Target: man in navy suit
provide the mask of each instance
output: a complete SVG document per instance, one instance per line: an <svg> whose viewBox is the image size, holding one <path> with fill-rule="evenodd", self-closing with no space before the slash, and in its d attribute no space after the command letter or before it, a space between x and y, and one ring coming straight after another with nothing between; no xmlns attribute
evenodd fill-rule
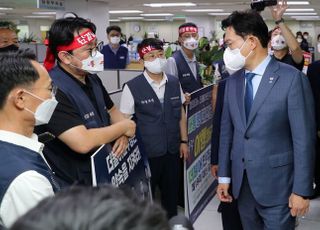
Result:
<svg viewBox="0 0 320 230"><path fill-rule="evenodd" d="M222 21L222 27L226 32L225 41L228 47L224 54L224 61L227 69L236 73L232 74L226 84L220 135L218 179L219 183L217 191L220 201L229 202L233 199L228 192L231 179L233 196L237 199L241 219L244 229L254 230L259 229L294 229L295 217L305 215L309 207L309 201L308 196L312 195L314 148L316 134L314 109L311 90L307 77L295 68L279 62L268 56L267 48L268 40L268 29L260 14L254 11L239 12L235 11L228 18Z"/></svg>

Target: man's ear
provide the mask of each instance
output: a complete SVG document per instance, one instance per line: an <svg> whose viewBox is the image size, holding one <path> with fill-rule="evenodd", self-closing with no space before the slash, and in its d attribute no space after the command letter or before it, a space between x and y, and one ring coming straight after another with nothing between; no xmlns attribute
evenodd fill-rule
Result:
<svg viewBox="0 0 320 230"><path fill-rule="evenodd" d="M58 53L58 56L62 63L66 64L67 65L71 64L71 59L72 59L71 55L67 52L66 51L62 51Z"/></svg>
<svg viewBox="0 0 320 230"><path fill-rule="evenodd" d="M13 103L14 106L19 109L22 110L25 108L25 93L23 89L18 89L16 90L15 90L9 94L9 103Z"/></svg>
<svg viewBox="0 0 320 230"><path fill-rule="evenodd" d="M260 44L260 40L256 37L252 36L253 37L249 37L249 39L251 42L250 41L250 46L251 50L255 49L258 45L259 42Z"/></svg>

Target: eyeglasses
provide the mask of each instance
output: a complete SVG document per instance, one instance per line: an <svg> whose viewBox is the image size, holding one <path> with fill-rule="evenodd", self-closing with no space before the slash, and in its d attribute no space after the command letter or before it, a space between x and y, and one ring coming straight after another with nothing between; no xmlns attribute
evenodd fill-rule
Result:
<svg viewBox="0 0 320 230"><path fill-rule="evenodd" d="M103 41L99 41L95 47L90 49L89 48L90 55L91 57L95 57L98 51L99 52L102 50L103 46Z"/></svg>

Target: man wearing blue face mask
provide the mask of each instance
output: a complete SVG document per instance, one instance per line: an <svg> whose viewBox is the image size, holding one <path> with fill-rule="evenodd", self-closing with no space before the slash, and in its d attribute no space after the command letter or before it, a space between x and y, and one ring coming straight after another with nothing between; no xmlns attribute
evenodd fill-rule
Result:
<svg viewBox="0 0 320 230"><path fill-rule="evenodd" d="M54 98L54 88L47 72L39 63L34 60L36 56L22 51L0 54L0 144L0 226L10 227L16 219L25 213L43 199L54 194L59 188L50 169L43 156L42 150L44 145L38 141L37 135L33 133L35 125L47 123L50 119L53 112L58 102Z"/></svg>
<svg viewBox="0 0 320 230"><path fill-rule="evenodd" d="M104 56L104 68L107 69L125 69L126 67L130 62L129 56L128 53L128 49L125 47L120 45L121 35L121 28L117 26L110 26L106 29L108 40L109 40L109 44L105 45L101 51L101 52Z"/></svg>
<svg viewBox="0 0 320 230"><path fill-rule="evenodd" d="M59 89L56 96L59 103L54 113L50 122L39 130L40 133L45 131L53 134L56 138L46 144L44 151L45 156L60 182L61 186L66 187L73 184L88 185L92 185L91 167L90 158L97 148L106 143L103 151L111 152L118 156L122 154L126 148L128 143L128 137L134 136L135 130L135 122L125 118L114 105L102 83L96 73L103 71L104 59L103 55L97 50L97 40L95 34L96 29L94 24L82 18L76 17L71 17L56 20L52 25L49 32L48 48L45 63L46 68L50 69L50 76ZM58 60L58 64L53 68L56 59Z"/></svg>
<svg viewBox="0 0 320 230"><path fill-rule="evenodd" d="M185 100L181 87L177 78L173 76L165 74L163 70L166 62L163 49L163 45L161 41L153 38L149 38L142 41L138 46L138 50L140 57L140 62L144 65L145 69L144 73L131 80L125 85L121 99L120 108L121 112L128 116L133 116L137 123L137 127L150 165L151 175L151 185L153 197L158 186L161 193L161 202L169 218L177 215L178 177L178 167L179 153L181 158L187 159L188 155L187 126L185 111L182 105Z"/></svg>
<svg viewBox="0 0 320 230"><path fill-rule="evenodd" d="M242 224L245 230L258 230L269 229L294 230L295 217L305 215L309 206L309 197L313 191L314 150L316 133L315 118L311 89L307 77L300 71L295 68L272 59L268 54L268 28L260 14L254 11L235 12L222 21L222 27L226 32L225 41L228 46L224 54L224 60L226 67L235 71L226 82L225 93L220 133L218 178L219 184L217 190L218 197L223 202L231 202L234 197L237 201ZM231 182L233 197L231 197L228 191Z"/></svg>
<svg viewBox="0 0 320 230"><path fill-rule="evenodd" d="M179 28L179 37L178 39L181 46L181 50L176 51L173 55L173 57L169 57L165 68L165 72L178 78L181 84L184 93L186 97L186 103L189 103L190 99L189 94L203 86L201 81L201 77L199 73L199 65L196 59L195 51L198 47L198 41L199 37L198 32L198 27L193 23L183 23Z"/></svg>

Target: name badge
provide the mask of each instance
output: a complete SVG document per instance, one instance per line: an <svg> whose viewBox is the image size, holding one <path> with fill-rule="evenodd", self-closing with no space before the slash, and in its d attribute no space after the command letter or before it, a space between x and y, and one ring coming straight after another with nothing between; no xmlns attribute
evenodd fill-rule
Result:
<svg viewBox="0 0 320 230"><path fill-rule="evenodd" d="M178 96L174 97L169 98L172 100L176 100L181 98Z"/></svg>
<svg viewBox="0 0 320 230"><path fill-rule="evenodd" d="M154 103L154 99L152 98L150 99L143 100L142 99L141 104L147 105L146 104Z"/></svg>
<svg viewBox="0 0 320 230"><path fill-rule="evenodd" d="M84 118L85 120L89 119L89 118L94 116L94 112L93 111L86 114L84 114Z"/></svg>
<svg viewBox="0 0 320 230"><path fill-rule="evenodd" d="M119 58L121 59L125 59L125 56L120 56Z"/></svg>
<svg viewBox="0 0 320 230"><path fill-rule="evenodd" d="M190 73L186 73L181 76L183 77L189 77L190 75Z"/></svg>

